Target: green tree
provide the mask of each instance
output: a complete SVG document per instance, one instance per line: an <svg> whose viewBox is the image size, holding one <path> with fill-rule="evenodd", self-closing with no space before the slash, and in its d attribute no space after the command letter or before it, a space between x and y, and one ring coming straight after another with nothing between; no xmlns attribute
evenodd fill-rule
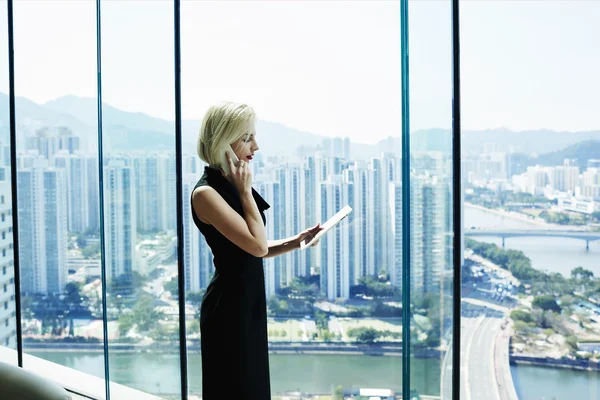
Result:
<svg viewBox="0 0 600 400"><path fill-rule="evenodd" d="M587 281L593 278L594 276L593 272L584 268L580 266L575 268L571 271L571 277L576 280L582 280Z"/></svg>
<svg viewBox="0 0 600 400"><path fill-rule="evenodd" d="M553 295L542 295L534 298L533 303L532 302L533 307L541 308L542 310L549 311L557 312L557 313L561 311L561 307L557 303Z"/></svg>
<svg viewBox="0 0 600 400"><path fill-rule="evenodd" d="M275 314L277 314L281 312L280 302L279 301L276 296L272 296L269 300L268 306L270 311Z"/></svg>
<svg viewBox="0 0 600 400"><path fill-rule="evenodd" d="M568 295L565 295L561 296L560 301L560 305L563 309L571 307L575 303L575 299L573 296L566 294Z"/></svg>
<svg viewBox="0 0 600 400"><path fill-rule="evenodd" d="M515 310L510 313L510 317L515 321L522 321L526 323L534 322L532 317L531 314L525 311L521 310Z"/></svg>
<svg viewBox="0 0 600 400"><path fill-rule="evenodd" d="M283 313L288 313L289 311L289 305L287 301L285 300L281 300L280 303L280 311Z"/></svg>
<svg viewBox="0 0 600 400"><path fill-rule="evenodd" d="M373 328L362 327L358 328L350 328L348 331L348 336L356 338L358 342L365 343L372 343L376 340L381 336L381 332Z"/></svg>
<svg viewBox="0 0 600 400"><path fill-rule="evenodd" d="M136 303L132 311L122 315L119 319L119 325L122 331L126 332L134 326L137 326L138 331L142 333L148 333L158 322L164 318L164 314L156 309L153 304L154 300L153 298L144 296L141 300Z"/></svg>
<svg viewBox="0 0 600 400"><path fill-rule="evenodd" d="M321 334L322 338L325 342L329 342L334 339L334 334L329 331L328 329L324 329Z"/></svg>
<svg viewBox="0 0 600 400"><path fill-rule="evenodd" d="M178 281L176 278L172 278L172 279L165 283L164 286L164 290L170 292L172 296L177 296L178 294Z"/></svg>
<svg viewBox="0 0 600 400"><path fill-rule="evenodd" d="M81 252L83 257L87 259L97 258L99 256L100 252L100 246L99 244L96 244L82 248Z"/></svg>
<svg viewBox="0 0 600 400"><path fill-rule="evenodd" d="M344 400L344 395L343 386L339 385L334 389L332 400Z"/></svg>
<svg viewBox="0 0 600 400"><path fill-rule="evenodd" d="M565 341L567 345L572 349L570 350L577 351L578 349L578 342L575 336L568 336Z"/></svg>
<svg viewBox="0 0 600 400"><path fill-rule="evenodd" d="M79 248L82 249L86 247L87 242L84 234L78 234L76 238L76 242Z"/></svg>
<svg viewBox="0 0 600 400"><path fill-rule="evenodd" d="M441 342L440 336L435 331L430 334L427 337L425 341L425 345L430 348L436 348L440 346Z"/></svg>
<svg viewBox="0 0 600 400"><path fill-rule="evenodd" d="M328 327L328 322L327 317L325 313L319 310L315 310L315 320L316 326L320 329L327 329Z"/></svg>

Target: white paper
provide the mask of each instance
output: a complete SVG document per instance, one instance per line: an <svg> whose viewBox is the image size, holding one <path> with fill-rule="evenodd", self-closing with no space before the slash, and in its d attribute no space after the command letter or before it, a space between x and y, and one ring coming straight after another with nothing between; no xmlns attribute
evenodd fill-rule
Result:
<svg viewBox="0 0 600 400"><path fill-rule="evenodd" d="M300 248L303 250L308 247L309 247L322 236L328 231L334 227L338 224L352 212L352 208L347 205L339 211L333 216L323 224L321 226L323 229L317 233L313 239L308 243L304 241L300 243Z"/></svg>

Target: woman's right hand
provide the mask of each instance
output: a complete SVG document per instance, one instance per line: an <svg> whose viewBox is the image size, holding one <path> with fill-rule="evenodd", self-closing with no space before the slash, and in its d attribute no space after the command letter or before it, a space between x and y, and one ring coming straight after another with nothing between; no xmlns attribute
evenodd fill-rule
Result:
<svg viewBox="0 0 600 400"><path fill-rule="evenodd" d="M229 151L226 151L226 157L230 167L230 174L228 178L232 183L236 187L240 194L246 192L251 192L252 182L252 176L251 172L248 167L248 163L242 160L235 162L232 159Z"/></svg>

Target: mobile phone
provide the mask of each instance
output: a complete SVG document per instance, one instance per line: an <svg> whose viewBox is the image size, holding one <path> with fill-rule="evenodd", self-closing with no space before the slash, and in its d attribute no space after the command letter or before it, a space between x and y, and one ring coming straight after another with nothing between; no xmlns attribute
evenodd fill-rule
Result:
<svg viewBox="0 0 600 400"><path fill-rule="evenodd" d="M226 152L229 152L230 157L233 162L237 163L239 160L232 148L229 144L226 145L222 147L221 154L220 167L222 168L226 175L230 175L230 173L231 173L229 164L227 160Z"/></svg>

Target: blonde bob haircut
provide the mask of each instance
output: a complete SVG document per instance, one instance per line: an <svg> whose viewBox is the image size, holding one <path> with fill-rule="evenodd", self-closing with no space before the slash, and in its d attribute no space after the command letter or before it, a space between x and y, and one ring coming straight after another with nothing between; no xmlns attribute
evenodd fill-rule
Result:
<svg viewBox="0 0 600 400"><path fill-rule="evenodd" d="M250 133L256 122L256 116L254 110L249 106L245 104L230 102L221 102L210 107L205 114L202 121L197 144L197 151L200 158L209 165L215 167L220 167L220 151L226 145L231 144L242 137Z"/></svg>

